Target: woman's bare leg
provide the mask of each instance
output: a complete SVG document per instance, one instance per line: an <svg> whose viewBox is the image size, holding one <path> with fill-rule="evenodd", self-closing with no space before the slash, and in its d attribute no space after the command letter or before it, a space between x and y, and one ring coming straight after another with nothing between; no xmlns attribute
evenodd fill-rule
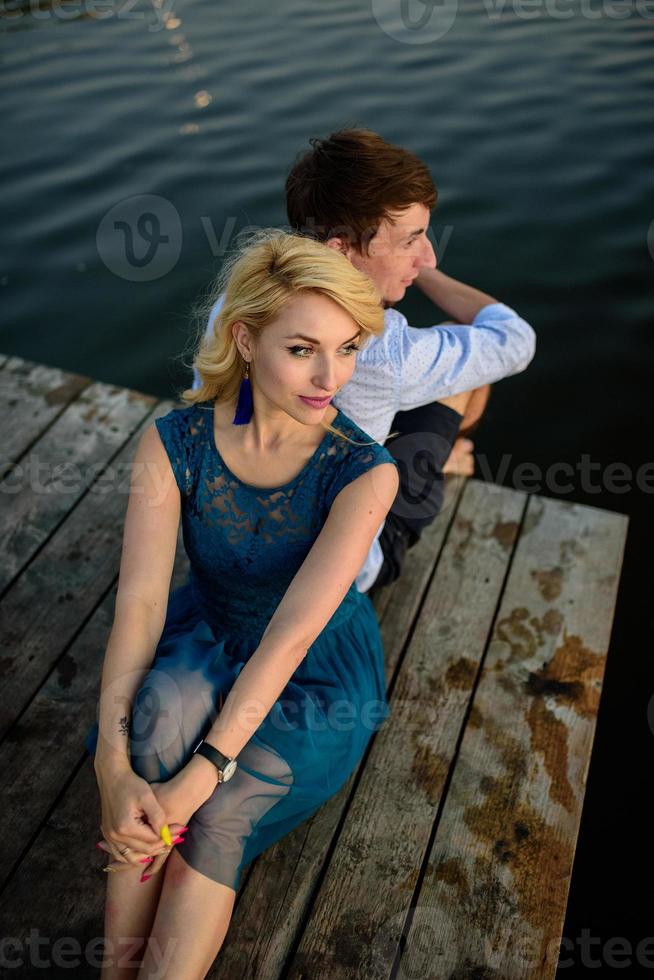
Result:
<svg viewBox="0 0 654 980"><path fill-rule="evenodd" d="M209 970L222 945L230 923L236 894L235 890L217 882L191 868L174 849L160 874L165 875L154 922L137 980L202 980ZM155 875L147 884L151 884L160 875Z"/></svg>
<svg viewBox="0 0 654 980"><path fill-rule="evenodd" d="M163 870L143 883L139 880L143 869L131 868L107 873L104 932L106 944L101 973L102 980L132 980L137 977L143 949L152 928L163 883Z"/></svg>

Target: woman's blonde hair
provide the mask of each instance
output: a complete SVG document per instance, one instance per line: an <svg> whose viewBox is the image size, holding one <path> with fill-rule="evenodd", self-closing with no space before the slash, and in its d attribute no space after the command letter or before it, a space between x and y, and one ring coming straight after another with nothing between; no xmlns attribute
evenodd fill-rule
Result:
<svg viewBox="0 0 654 980"><path fill-rule="evenodd" d="M196 311L199 322L193 366L197 369L201 382L197 389L189 388L180 393L181 402L189 405L210 400L229 401L236 399L244 373L244 362L233 337L232 324L242 320L256 341L266 325L275 320L292 298L305 291L316 292L331 299L350 315L363 334L362 342L384 330L384 316L381 297L372 281L353 266L345 256L314 239L274 229L258 233L230 257L212 288L209 297ZM204 338L204 328L210 310L220 294L224 294L224 302L214 322L212 335ZM344 435L327 423L322 423L325 428L339 435Z"/></svg>

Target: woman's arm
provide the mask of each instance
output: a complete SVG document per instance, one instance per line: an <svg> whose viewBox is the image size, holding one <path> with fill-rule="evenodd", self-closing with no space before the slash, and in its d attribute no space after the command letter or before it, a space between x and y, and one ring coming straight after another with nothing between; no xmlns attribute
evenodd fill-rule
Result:
<svg viewBox="0 0 654 980"><path fill-rule="evenodd" d="M104 659L98 720L99 732L94 764L96 772L124 771L131 768L128 754L129 732L133 700L150 665L163 630L176 547L181 505L180 495L169 460L156 428L153 424L143 433L134 458L125 524L114 620Z"/></svg>
<svg viewBox="0 0 654 980"><path fill-rule="evenodd" d="M205 740L229 757L236 757L267 715L315 640L337 609L362 566L378 530L396 496L399 480L396 465L382 462L349 483L337 494L324 526L272 617L257 649L240 672L217 718ZM200 756L193 756L185 768L189 791L196 797L208 797L216 786L216 771L211 762Z"/></svg>

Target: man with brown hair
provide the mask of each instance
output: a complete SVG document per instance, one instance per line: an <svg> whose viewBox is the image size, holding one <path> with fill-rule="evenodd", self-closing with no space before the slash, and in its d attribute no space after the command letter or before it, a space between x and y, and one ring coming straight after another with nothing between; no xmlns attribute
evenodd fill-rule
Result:
<svg viewBox="0 0 654 980"><path fill-rule="evenodd" d="M362 592L374 584L388 584L399 575L407 549L416 543L423 528L432 522L442 506L444 472L473 474L472 443L456 436L471 432L483 414L491 383L526 369L535 352L535 332L516 312L487 294L437 271L434 250L427 236L430 215L438 196L428 167L416 155L366 129L346 129L323 139L310 139L311 149L295 163L286 180L286 198L289 223L293 228L316 237L340 251L378 285L386 310L386 329L358 354L354 375L332 402L393 454L400 464L400 490L356 584ZM418 329L410 326L394 306L413 282L457 323Z"/></svg>
<svg viewBox="0 0 654 980"><path fill-rule="evenodd" d="M376 283L385 307L385 333L372 339L358 354L353 376L331 401L399 461L400 487L395 501L356 581L359 591L391 582L399 575L407 551L442 508L444 472L473 475L472 443L456 435L470 433L483 414L492 383L526 369L535 352L535 332L515 311L481 291L437 271L435 253L427 235L430 213L438 198L428 167L414 154L365 129L345 129L323 139L310 139L311 149L294 164L286 180L286 201L290 226L337 249ZM393 306L413 282L455 322L416 329ZM207 328L208 334L222 302L221 297L212 309Z"/></svg>

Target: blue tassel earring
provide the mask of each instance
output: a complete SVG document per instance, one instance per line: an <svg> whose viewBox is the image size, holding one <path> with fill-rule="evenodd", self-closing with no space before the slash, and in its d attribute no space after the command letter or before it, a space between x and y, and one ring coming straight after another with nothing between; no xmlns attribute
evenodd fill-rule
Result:
<svg viewBox="0 0 654 980"><path fill-rule="evenodd" d="M236 412L232 423L238 425L250 423L253 412L253 404L251 386L249 378L249 362L246 362L246 366L245 375L240 386Z"/></svg>

